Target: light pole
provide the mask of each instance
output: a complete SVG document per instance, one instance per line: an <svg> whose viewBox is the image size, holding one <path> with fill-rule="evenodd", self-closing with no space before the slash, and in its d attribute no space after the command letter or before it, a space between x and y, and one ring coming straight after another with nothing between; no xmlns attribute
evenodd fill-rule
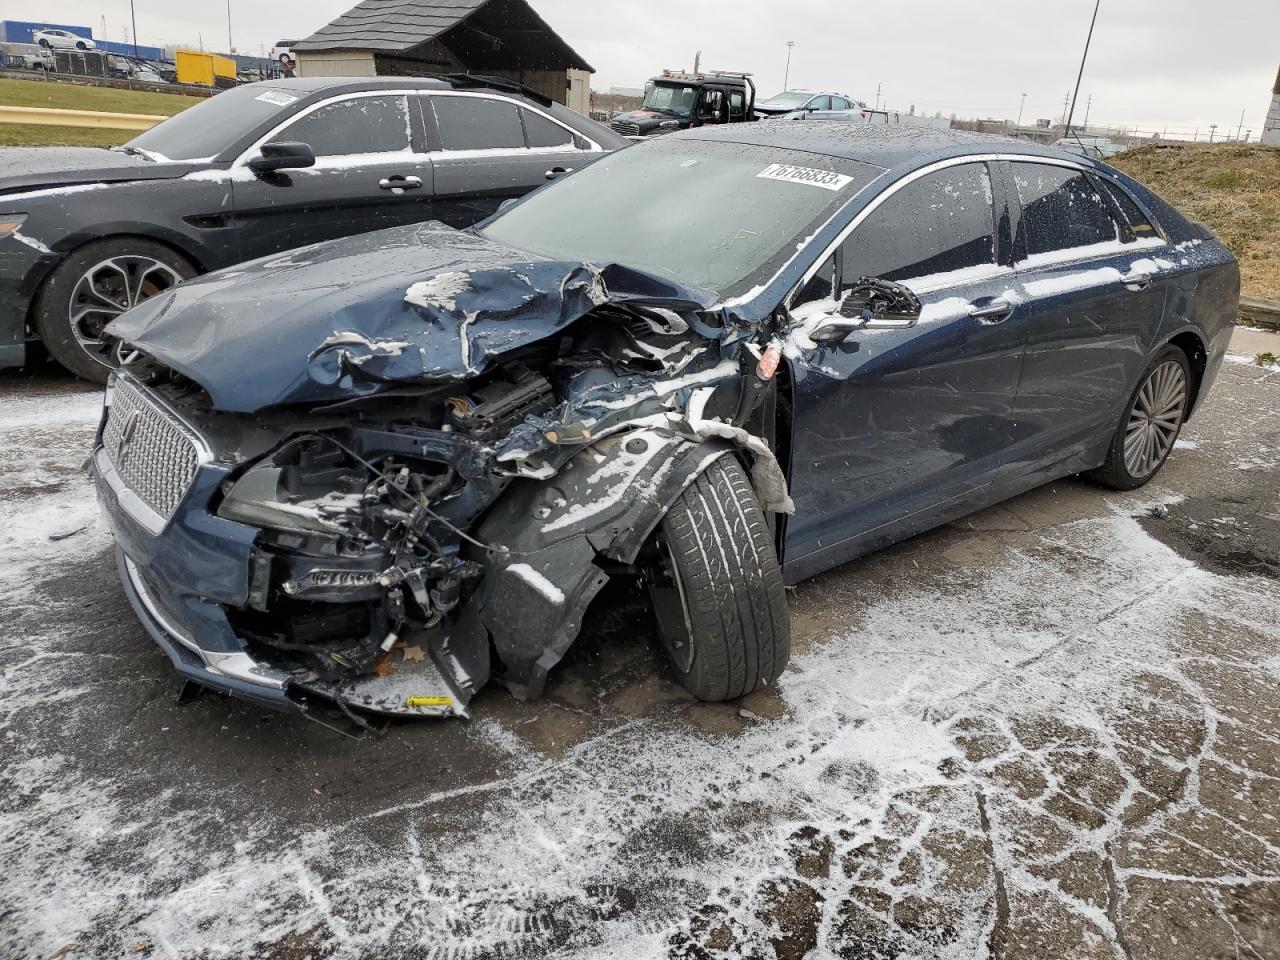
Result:
<svg viewBox="0 0 1280 960"><path fill-rule="evenodd" d="M1100 6L1101 0L1096 0L1095 7L1084 50L1078 74L1077 81L1066 123L1065 135L1070 136L1073 117L1083 73L1085 66Z"/></svg>
<svg viewBox="0 0 1280 960"><path fill-rule="evenodd" d="M227 0L226 4L228 33L228 53L232 55L234 54L234 46L232 38L231 13L231 0Z"/></svg>
<svg viewBox="0 0 1280 960"><path fill-rule="evenodd" d="M139 55L137 42L136 19L136 15L134 7L134 0L130 0L130 5L133 41L133 52L136 59Z"/></svg>
<svg viewBox="0 0 1280 960"><path fill-rule="evenodd" d="M795 41L786 41L787 53L786 67L784 75L784 90L789 89L789 71L792 49L795 45Z"/></svg>
<svg viewBox="0 0 1280 960"><path fill-rule="evenodd" d="M1020 129L1026 101L1028 94L1024 92L1021 95L1021 101L1016 128Z"/></svg>

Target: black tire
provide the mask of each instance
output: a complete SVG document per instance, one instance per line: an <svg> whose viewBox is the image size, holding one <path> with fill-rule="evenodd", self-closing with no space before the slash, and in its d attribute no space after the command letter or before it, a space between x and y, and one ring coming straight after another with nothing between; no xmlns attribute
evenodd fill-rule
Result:
<svg viewBox="0 0 1280 960"><path fill-rule="evenodd" d="M114 350L105 345L94 346L92 342L81 342L74 332L71 318L73 298L81 281L91 269L108 261L122 259L139 264L152 260L156 265L154 281L140 286L134 304L181 281L194 277L199 272L186 258L161 243L143 238L127 237L95 241L74 250L56 266L42 286L34 303L34 318L36 330L50 355L73 374L90 381L104 383L115 364ZM106 311L89 317L85 323L108 319Z"/></svg>
<svg viewBox="0 0 1280 960"><path fill-rule="evenodd" d="M76 41L76 48L83 51L88 49L86 44L82 41Z"/></svg>
<svg viewBox="0 0 1280 960"><path fill-rule="evenodd" d="M647 577L661 636L682 685L700 700L716 702L735 699L774 682L786 667L790 651L790 625L785 590L770 531L741 464L729 457L720 457L679 497L664 519L654 539L654 564Z"/></svg>
<svg viewBox="0 0 1280 960"><path fill-rule="evenodd" d="M1116 428L1104 464L1085 476L1110 489L1125 491L1137 489L1147 484L1160 472L1174 447L1190 407L1192 378L1188 357L1180 348L1170 345L1161 350L1142 373ZM1155 452L1155 460L1136 470L1126 460L1126 444L1133 421L1140 419L1139 403L1145 387L1158 371L1174 362L1180 367L1183 396L1175 422L1170 421L1171 429Z"/></svg>
<svg viewBox="0 0 1280 960"><path fill-rule="evenodd" d="M49 41L42 37L39 41L39 45L47 49L51 46Z"/></svg>

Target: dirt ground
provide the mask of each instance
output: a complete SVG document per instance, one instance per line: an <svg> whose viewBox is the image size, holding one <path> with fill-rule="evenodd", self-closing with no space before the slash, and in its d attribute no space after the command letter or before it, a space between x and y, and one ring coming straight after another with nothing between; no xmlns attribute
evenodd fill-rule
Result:
<svg viewBox="0 0 1280 960"><path fill-rule="evenodd" d="M625 596L608 596L542 702L522 705L495 688L474 701L472 720L400 725L361 741L216 695L180 707L174 674L127 608L82 467L99 409L96 395L64 379L5 377L0 397L0 957L217 958L782 957L1199 960L1280 956L1280 372L1232 361L1156 484L1134 494L1110 494L1078 480L1063 481L805 583L793 592L794 662L776 688L731 705L696 704L664 675L642 609ZM1278 335L1256 334L1236 352L1253 356Z"/></svg>

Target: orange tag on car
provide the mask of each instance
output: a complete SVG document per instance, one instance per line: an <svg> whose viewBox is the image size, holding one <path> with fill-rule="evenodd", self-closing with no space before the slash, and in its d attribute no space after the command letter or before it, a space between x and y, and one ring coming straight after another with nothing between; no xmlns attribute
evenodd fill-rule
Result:
<svg viewBox="0 0 1280 960"><path fill-rule="evenodd" d="M760 380L767 382L775 376L782 357L781 344L775 339L769 346L759 360L756 373Z"/></svg>

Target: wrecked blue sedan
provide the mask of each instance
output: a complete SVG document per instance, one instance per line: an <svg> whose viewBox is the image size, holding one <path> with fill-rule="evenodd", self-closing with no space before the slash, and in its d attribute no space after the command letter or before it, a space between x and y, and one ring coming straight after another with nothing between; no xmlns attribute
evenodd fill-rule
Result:
<svg viewBox="0 0 1280 960"><path fill-rule="evenodd" d="M282 708L419 716L463 715L475 691L495 679L519 697L538 697L606 582L625 579L646 590L675 674L700 699L731 700L776 680L789 658L787 584L1064 475L1085 472L1118 490L1139 487L1156 475L1221 364L1239 296L1237 264L1210 232L1106 165L1030 144L949 131L799 122L677 134L608 157L533 194L471 231L431 223L322 244L192 281L143 303L109 328L128 360L113 377L93 462L100 500L115 532L123 587L143 624L189 681Z"/></svg>

